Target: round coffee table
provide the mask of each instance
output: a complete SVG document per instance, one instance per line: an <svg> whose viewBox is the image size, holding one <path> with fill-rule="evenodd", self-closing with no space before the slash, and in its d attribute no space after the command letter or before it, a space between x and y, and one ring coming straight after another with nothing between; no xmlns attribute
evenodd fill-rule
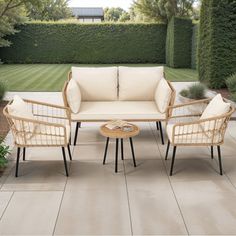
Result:
<svg viewBox="0 0 236 236"><path fill-rule="evenodd" d="M100 129L100 133L107 138L106 143L105 150L104 154L103 165L105 165L107 152L108 147L110 138L112 138L116 139L116 143L115 160L115 171L117 174L118 168L118 155L119 139L121 142L121 157L122 161L124 159L123 146L123 139L128 138L129 138L131 149L133 160L134 167L136 167L136 164L134 150L132 138L133 137L139 134L140 130L138 126L129 123L132 127L132 131L124 131L121 129L114 129L112 130L107 128L106 125L106 124L101 126Z"/></svg>

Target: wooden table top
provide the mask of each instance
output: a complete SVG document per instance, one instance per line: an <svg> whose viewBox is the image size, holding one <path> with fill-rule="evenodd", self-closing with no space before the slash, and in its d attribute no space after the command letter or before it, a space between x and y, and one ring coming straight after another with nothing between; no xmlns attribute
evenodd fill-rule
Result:
<svg viewBox="0 0 236 236"><path fill-rule="evenodd" d="M120 128L111 130L106 127L106 124L102 125L100 128L100 132L103 136L111 138L118 138L120 139L133 137L139 134L140 130L138 126L128 123L131 125L132 125L133 130L131 131L124 131L121 129Z"/></svg>

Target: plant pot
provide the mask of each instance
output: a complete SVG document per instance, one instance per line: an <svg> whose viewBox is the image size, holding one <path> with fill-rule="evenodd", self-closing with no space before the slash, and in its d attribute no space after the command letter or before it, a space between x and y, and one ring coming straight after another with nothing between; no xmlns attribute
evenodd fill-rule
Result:
<svg viewBox="0 0 236 236"><path fill-rule="evenodd" d="M205 109L205 105L201 104L193 104L195 105L188 106L188 110L193 114L202 114L203 110ZM179 101L182 103L188 103L196 101L199 101L196 99L192 99L185 97L180 94L178 94Z"/></svg>

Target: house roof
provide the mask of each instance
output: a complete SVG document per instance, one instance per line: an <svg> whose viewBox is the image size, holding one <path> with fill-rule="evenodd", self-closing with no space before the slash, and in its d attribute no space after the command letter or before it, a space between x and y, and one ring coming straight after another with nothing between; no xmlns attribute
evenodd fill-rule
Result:
<svg viewBox="0 0 236 236"><path fill-rule="evenodd" d="M104 15L104 13L103 8L98 8L100 7L95 8L89 7L73 7L71 8L70 8L72 12L73 15L77 17L90 17L88 16L103 17Z"/></svg>

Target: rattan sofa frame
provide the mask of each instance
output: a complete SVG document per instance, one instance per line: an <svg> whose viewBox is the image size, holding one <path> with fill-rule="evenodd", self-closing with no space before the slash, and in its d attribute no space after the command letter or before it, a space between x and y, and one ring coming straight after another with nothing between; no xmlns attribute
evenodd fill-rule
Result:
<svg viewBox="0 0 236 236"><path fill-rule="evenodd" d="M168 120L170 113L168 112L166 112L166 118L164 119L127 119L127 121L132 122L155 122L157 130L159 130L162 144L164 145L164 138L162 126L162 122L166 122ZM78 133L79 128L81 127L81 123L84 122L106 122L110 120L108 119L105 119L101 120L73 120L71 121L76 123L75 135L74 138L74 143L72 144L76 145ZM67 80L65 82L62 91L63 99L65 107L67 107L70 109L67 99L66 92L67 87L69 82L72 78L72 73L73 72L69 71ZM172 91L171 97L169 102L169 106L173 106L175 101L176 93L176 92L170 81L167 80L168 84L170 87ZM164 76L165 78L165 74L164 72Z"/></svg>

